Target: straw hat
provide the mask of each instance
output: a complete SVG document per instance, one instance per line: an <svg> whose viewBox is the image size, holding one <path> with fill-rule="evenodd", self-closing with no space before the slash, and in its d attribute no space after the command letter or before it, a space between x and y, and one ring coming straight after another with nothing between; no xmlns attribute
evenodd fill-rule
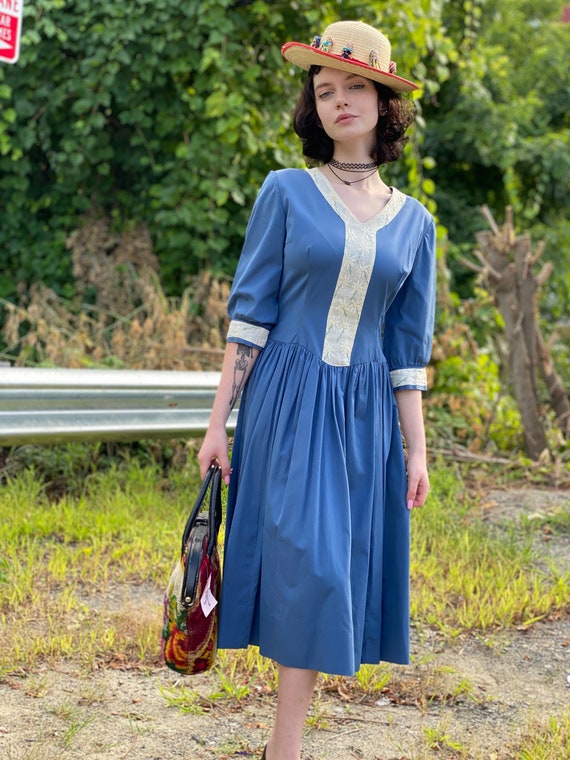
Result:
<svg viewBox="0 0 570 760"><path fill-rule="evenodd" d="M396 75L396 65L391 59L391 45L386 36L367 24L357 21L341 21L330 24L321 36L315 36L311 45L295 42L286 42L281 49L283 56L290 62L307 70L313 65L333 68L352 73L357 73L369 79L377 81L398 92L408 92L418 88L417 84Z"/></svg>

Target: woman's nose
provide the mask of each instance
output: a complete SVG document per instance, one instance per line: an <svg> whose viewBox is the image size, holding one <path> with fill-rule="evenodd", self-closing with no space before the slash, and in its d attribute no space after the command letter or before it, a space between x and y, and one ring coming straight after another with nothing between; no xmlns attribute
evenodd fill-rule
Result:
<svg viewBox="0 0 570 760"><path fill-rule="evenodd" d="M348 98L345 92L339 92L337 95L337 107L342 107L347 105L348 103Z"/></svg>

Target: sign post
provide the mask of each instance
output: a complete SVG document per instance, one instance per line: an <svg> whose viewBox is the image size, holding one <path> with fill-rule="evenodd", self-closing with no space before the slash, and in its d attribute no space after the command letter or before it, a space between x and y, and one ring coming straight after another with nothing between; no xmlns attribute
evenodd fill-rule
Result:
<svg viewBox="0 0 570 760"><path fill-rule="evenodd" d="M23 0L0 0L0 61L15 64L19 56L22 22Z"/></svg>

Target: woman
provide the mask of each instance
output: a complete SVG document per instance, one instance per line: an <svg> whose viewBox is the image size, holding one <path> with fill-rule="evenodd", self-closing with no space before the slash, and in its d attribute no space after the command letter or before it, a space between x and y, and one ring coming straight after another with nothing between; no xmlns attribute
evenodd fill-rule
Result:
<svg viewBox="0 0 570 760"><path fill-rule="evenodd" d="M267 760L299 760L304 722L318 671L352 676L363 663L409 661L409 511L424 504L429 488L421 400L431 348L434 304L434 221L420 203L383 183L377 167L398 157L405 141L403 134L412 119L412 104L399 95L417 86L396 75L385 35L360 22L336 22L310 45L290 41L281 49L286 59L310 71L295 113L295 125L306 157L321 165L307 170L287 169L268 174L253 209L229 302L230 325L221 381L199 459L203 476L212 461L217 461L229 486L223 585L220 613L219 647L238 648L253 644L280 665L276 723L262 756ZM229 413L243 390L230 470L225 426ZM407 446L407 469L401 435Z"/></svg>

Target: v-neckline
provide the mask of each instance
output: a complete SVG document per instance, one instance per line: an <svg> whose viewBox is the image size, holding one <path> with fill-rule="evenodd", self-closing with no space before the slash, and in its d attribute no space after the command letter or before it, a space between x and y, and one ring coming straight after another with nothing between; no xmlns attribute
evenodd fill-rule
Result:
<svg viewBox="0 0 570 760"><path fill-rule="evenodd" d="M403 207L405 200L405 195L396 188L391 186L391 196L382 208L368 219L363 221L356 216L335 189L333 185L318 167L306 169L313 180L317 188L332 208L347 224L351 223L364 227L374 227L378 229L389 223Z"/></svg>

